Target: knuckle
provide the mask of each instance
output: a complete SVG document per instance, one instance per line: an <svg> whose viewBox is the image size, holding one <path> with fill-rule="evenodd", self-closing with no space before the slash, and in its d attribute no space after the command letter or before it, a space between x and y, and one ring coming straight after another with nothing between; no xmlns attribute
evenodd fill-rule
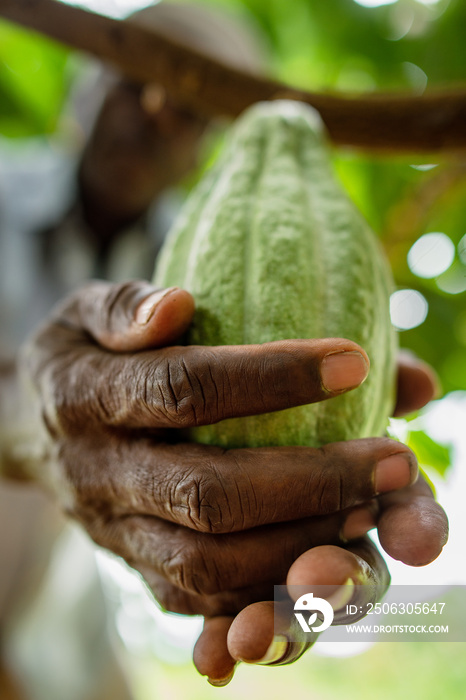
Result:
<svg viewBox="0 0 466 700"><path fill-rule="evenodd" d="M186 477L177 482L173 498L174 509L183 509L185 517L191 527L198 531L213 534L223 532L229 529L232 523L231 511L225 491L219 478L214 477L208 473L207 468L203 474L198 471L192 472Z"/></svg>
<svg viewBox="0 0 466 700"><path fill-rule="evenodd" d="M198 363L190 362L186 352L177 354L173 353L164 357L162 362L158 363L149 381L150 389L154 396L158 397L161 410L172 425L182 427L201 425L212 422L210 411L211 406L208 397L210 393L207 389L209 382L208 373L202 370Z"/></svg>

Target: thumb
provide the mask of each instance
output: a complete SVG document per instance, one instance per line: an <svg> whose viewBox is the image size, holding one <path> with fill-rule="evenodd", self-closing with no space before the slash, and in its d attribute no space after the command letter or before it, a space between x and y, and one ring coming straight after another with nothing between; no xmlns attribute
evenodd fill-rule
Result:
<svg viewBox="0 0 466 700"><path fill-rule="evenodd" d="M75 324L88 333L104 348L119 352L136 351L166 346L175 342L188 328L194 312L194 300L188 292L176 287L160 289L144 281L134 281L118 284L97 281L92 282L80 289L58 309L59 319Z"/></svg>

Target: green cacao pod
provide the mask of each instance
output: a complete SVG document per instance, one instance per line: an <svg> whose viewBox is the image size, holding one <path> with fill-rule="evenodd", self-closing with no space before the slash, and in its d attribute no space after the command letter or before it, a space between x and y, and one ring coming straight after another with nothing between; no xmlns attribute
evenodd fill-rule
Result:
<svg viewBox="0 0 466 700"><path fill-rule="evenodd" d="M395 353L396 349L395 332L389 318L389 299L394 283L379 240L336 180L321 118L310 106L294 101L280 100L253 105L237 121L221 157L193 191L165 243L156 266L155 283L161 287L178 286L192 292L197 308L187 341L191 344L214 345L254 344L289 338L339 337L353 340L364 348L372 362L368 378L359 388L319 403L256 416L227 419L216 424L191 429L192 440L227 447L283 445L319 446L329 442L380 435L385 431L394 399Z"/></svg>

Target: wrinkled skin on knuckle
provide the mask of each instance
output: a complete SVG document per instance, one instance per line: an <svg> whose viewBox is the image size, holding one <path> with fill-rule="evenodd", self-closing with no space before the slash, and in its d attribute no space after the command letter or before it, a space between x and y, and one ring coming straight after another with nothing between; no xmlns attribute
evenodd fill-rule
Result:
<svg viewBox="0 0 466 700"><path fill-rule="evenodd" d="M194 360L192 355L186 347L182 351L174 350L168 354L164 354L154 367L150 382L150 389L148 393L148 401L151 395L156 406L165 417L168 426L181 428L204 424L211 421L211 398L212 392L211 388L212 380L204 365Z"/></svg>
<svg viewBox="0 0 466 700"><path fill-rule="evenodd" d="M161 415L169 427L179 428L191 425L196 415L196 409L195 404L196 398L189 375L183 363L176 357L172 358L167 355L155 365L148 381L146 400L148 404L154 406L155 410Z"/></svg>
<svg viewBox="0 0 466 700"><path fill-rule="evenodd" d="M170 348L170 353L164 353L158 360L152 383L152 391L158 404L168 419L167 425L171 427L190 427L214 423L228 415L233 415L238 408L233 402L235 394L234 387L238 384L238 378L230 376L228 365L209 348L192 347Z"/></svg>
<svg viewBox="0 0 466 700"><path fill-rule="evenodd" d="M180 428L185 423L189 423L191 412L189 397L182 385L182 373L179 373L177 379L173 379L174 366L169 356L164 354L161 358L149 355L140 360L137 369L137 373L127 386L133 386L133 390L128 397L128 416L138 416L142 411L147 412L160 424L171 428Z"/></svg>
<svg viewBox="0 0 466 700"><path fill-rule="evenodd" d="M199 532L212 534L224 532L234 528L236 522L235 503L235 497L230 499L221 475L215 465L207 460L203 460L198 464L194 465L183 473L177 476L170 499L170 508L177 518L181 517L191 527Z"/></svg>

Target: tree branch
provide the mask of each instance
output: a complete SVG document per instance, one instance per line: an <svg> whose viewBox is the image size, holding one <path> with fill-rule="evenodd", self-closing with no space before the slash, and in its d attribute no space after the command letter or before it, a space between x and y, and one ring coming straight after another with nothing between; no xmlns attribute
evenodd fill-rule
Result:
<svg viewBox="0 0 466 700"><path fill-rule="evenodd" d="M167 38L153 29L147 30L128 21L116 20L52 0L0 0L0 16L45 34L63 43L91 54L114 65L124 74L137 82L159 82L176 101L193 110L210 115L236 116L255 101L283 98L298 99L311 105L319 111L334 142L369 149L395 151L428 152L466 149L466 89L432 92L419 96L377 93L366 96L359 96L313 93L299 90L279 82L235 70Z"/></svg>

